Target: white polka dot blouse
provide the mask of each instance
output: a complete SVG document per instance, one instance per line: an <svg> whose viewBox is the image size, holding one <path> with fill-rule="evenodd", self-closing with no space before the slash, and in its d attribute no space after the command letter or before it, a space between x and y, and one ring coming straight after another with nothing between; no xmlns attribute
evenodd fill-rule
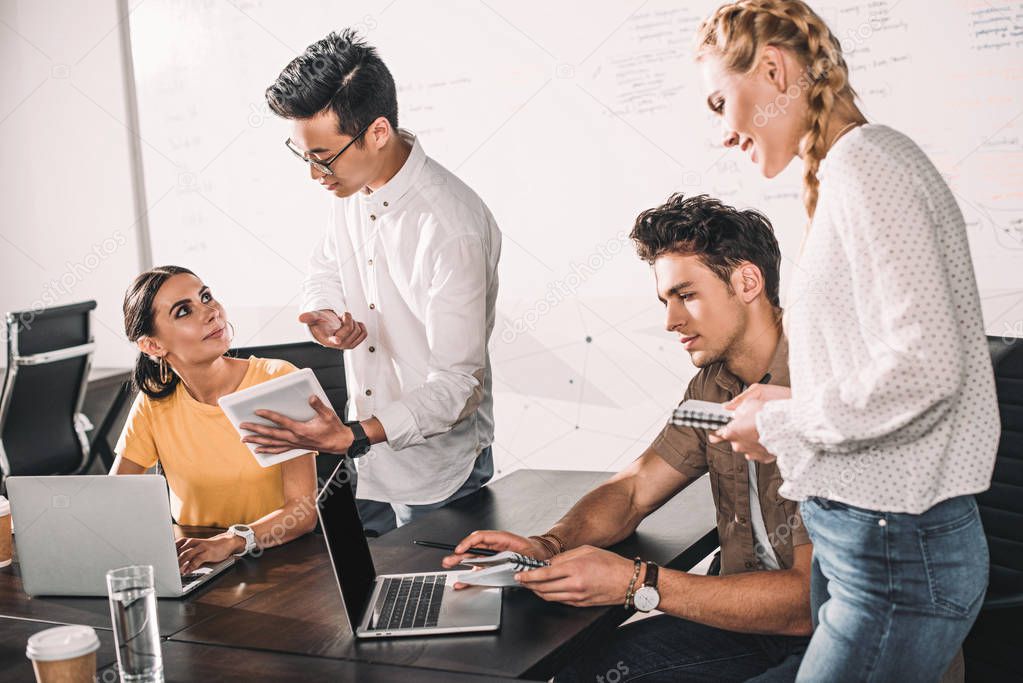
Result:
<svg viewBox="0 0 1023 683"><path fill-rule="evenodd" d="M775 456L785 481L780 493L795 501L816 496L878 511L921 513L944 499L989 488L1000 428L993 375L964 220L952 193L933 164L912 140L887 126L868 123L840 137L821 165L819 204L787 293L785 325L789 340L792 399L767 403L756 418L762 444Z"/></svg>

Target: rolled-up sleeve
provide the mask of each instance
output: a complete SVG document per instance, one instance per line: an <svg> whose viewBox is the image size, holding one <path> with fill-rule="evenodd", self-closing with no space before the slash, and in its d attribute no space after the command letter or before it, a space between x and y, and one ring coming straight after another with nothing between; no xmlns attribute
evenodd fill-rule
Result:
<svg viewBox="0 0 1023 683"><path fill-rule="evenodd" d="M651 448L659 457L691 480L695 479L709 471L706 451L707 442L704 430L699 430L692 427L675 425L670 419L651 444ZM704 378L698 373L690 382L684 394L684 400L690 400L702 394L697 386Z"/></svg>
<svg viewBox="0 0 1023 683"><path fill-rule="evenodd" d="M487 316L487 259L480 235L467 234L451 238L438 247L425 309L424 322L429 349L429 359L424 382L403 394L401 398L379 409L375 415L384 428L389 446L398 449L423 443L429 437L447 432L457 423L477 409L483 397L486 356Z"/></svg>

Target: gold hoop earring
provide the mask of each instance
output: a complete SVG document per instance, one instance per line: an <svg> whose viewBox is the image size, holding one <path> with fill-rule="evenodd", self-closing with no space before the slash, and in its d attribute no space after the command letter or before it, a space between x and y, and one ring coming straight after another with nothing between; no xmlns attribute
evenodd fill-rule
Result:
<svg viewBox="0 0 1023 683"><path fill-rule="evenodd" d="M159 379L160 383L165 385L170 384L173 378L173 374L168 364L163 357L160 357L159 362Z"/></svg>

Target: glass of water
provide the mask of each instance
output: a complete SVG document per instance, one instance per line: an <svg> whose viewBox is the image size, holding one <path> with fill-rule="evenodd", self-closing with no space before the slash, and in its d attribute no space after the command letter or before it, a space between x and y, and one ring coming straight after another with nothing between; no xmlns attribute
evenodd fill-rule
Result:
<svg viewBox="0 0 1023 683"><path fill-rule="evenodd" d="M164 682L154 583L153 566L139 565L110 570L106 576L121 682Z"/></svg>

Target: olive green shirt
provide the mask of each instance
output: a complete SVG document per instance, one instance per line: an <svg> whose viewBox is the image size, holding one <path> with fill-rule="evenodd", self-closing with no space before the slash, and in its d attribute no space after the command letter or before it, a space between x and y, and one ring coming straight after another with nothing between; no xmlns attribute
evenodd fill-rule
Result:
<svg viewBox="0 0 1023 683"><path fill-rule="evenodd" d="M730 574L765 569L757 551L751 514L750 487L750 469L744 456L733 452L728 442L713 444L707 441L707 430L675 426L669 422L653 442L652 449L663 459L691 481L709 472L713 498L717 513L717 526L721 551L721 574ZM780 567L785 570L793 565L793 548L810 542L798 510L798 504L779 495L778 490L783 481L775 463L760 463L757 469L757 487L760 505L769 540ZM722 403L731 400L744 389L742 380L728 370L723 361L703 367L689 383L684 398ZM789 386L788 357L788 343L783 333L769 367L770 384Z"/></svg>

